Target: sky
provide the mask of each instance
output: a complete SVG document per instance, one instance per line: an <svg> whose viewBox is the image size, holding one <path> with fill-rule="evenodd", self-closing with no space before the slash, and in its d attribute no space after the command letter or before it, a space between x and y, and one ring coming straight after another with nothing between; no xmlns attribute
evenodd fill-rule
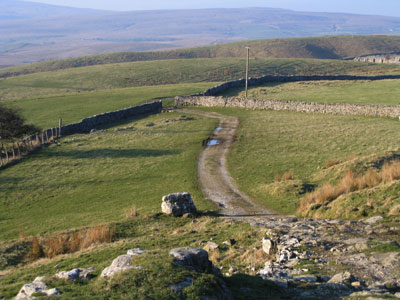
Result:
<svg viewBox="0 0 400 300"><path fill-rule="evenodd" d="M84 0L31 0L29 1L67 6L99 9L125 11L140 10L171 9L188 9L211 8L259 7L268 7L283 8L301 11L332 12L341 12L361 14L374 14L400 17L400 0L334 0L330 1L324 0L145 0Z"/></svg>

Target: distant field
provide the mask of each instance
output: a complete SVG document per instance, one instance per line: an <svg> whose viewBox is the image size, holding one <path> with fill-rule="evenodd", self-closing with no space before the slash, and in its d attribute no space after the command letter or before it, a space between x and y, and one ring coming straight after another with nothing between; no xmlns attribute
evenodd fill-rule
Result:
<svg viewBox="0 0 400 300"><path fill-rule="evenodd" d="M180 114L174 113L156 115L122 124L123 127L135 126L135 128L116 132L114 127L104 132L88 135L79 135L63 138L60 146L53 146L40 151L14 166L0 171L0 239L16 238L21 230L28 235L122 220L126 209L135 206L140 214L160 211L161 197L169 193L185 191L191 192L199 209L212 209L214 205L204 200L198 188L196 176L196 164L198 155L202 148L202 142L216 126L216 121L196 116L196 120L188 121L163 122L170 119L179 120ZM145 125L150 122L154 123L153 128Z"/></svg>
<svg viewBox="0 0 400 300"><path fill-rule="evenodd" d="M201 58L243 58L245 55L245 46L251 46L251 57L256 57L257 59L274 58L299 58L322 59L339 59L350 58L363 55L375 53L390 53L400 51L400 38L397 36L359 36L354 35L350 36L336 36L293 38L267 39L255 40L217 45L206 47L201 47L175 50L146 52L129 52L109 53L68 59L52 60L0 69L0 77L5 77L33 73L88 66L120 63L141 61L186 59Z"/></svg>
<svg viewBox="0 0 400 300"><path fill-rule="evenodd" d="M147 86L184 83L211 82L223 82L245 77L245 60L240 58L220 58L216 59L194 59L153 61L115 64L77 68L0 79L0 101L22 99L28 98L32 99L91 91L140 86ZM314 75L359 74L377 75L382 74L400 74L400 66L370 64L336 60L292 59L252 59L250 65L250 76L255 77L267 75Z"/></svg>
<svg viewBox="0 0 400 300"><path fill-rule="evenodd" d="M354 116L344 116L287 112L261 111L253 111L238 109L212 109L222 113L238 116L241 122L236 141L228 155L228 162L229 170L242 191L258 200L267 207L284 214L292 214L296 212L298 201L302 197L301 192L303 188L307 189L309 185L319 185L325 182L338 179L331 176L317 176L329 161L340 160L345 161L351 157L360 157L382 152L389 149L399 149L398 141L400 137L400 122L394 119ZM295 181L274 184L275 175L281 175L293 170Z"/></svg>
<svg viewBox="0 0 400 300"><path fill-rule="evenodd" d="M384 80L382 81L315 81L287 83L272 83L257 87L250 88L248 94L249 98L273 100L287 100L311 102L336 103L369 104L400 105L400 80ZM235 89L224 94L227 96L232 96L245 97L243 89Z"/></svg>
<svg viewBox="0 0 400 300"><path fill-rule="evenodd" d="M59 118L63 119L64 124L75 122L89 116L132 106L160 97L170 97L201 92L217 83L197 83L195 84L182 84L146 87L147 86L99 91L86 92L34 99L10 100L2 102L20 108L27 121L43 128L48 128L57 126ZM38 91L42 91L39 87Z"/></svg>

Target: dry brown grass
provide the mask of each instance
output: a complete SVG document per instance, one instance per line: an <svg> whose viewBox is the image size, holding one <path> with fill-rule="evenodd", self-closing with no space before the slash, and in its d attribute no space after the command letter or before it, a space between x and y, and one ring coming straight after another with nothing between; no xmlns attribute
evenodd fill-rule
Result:
<svg viewBox="0 0 400 300"><path fill-rule="evenodd" d="M288 171L290 172L285 172L282 176L278 174L275 174L275 182L279 182L293 180L294 178L294 172L292 171Z"/></svg>
<svg viewBox="0 0 400 300"><path fill-rule="evenodd" d="M326 168L329 168L340 163L340 160L328 160L325 165Z"/></svg>
<svg viewBox="0 0 400 300"><path fill-rule="evenodd" d="M298 211L302 214L306 214L315 204L325 204L334 200L340 196L367 188L371 188L383 183L390 183L396 180L400 179L400 161L394 161L390 163L386 162L382 167L383 168L379 172L373 169L368 170L364 175L359 175L350 170L346 172L346 173L342 179L335 187L329 184L327 184L308 194L303 198L301 199Z"/></svg>
<svg viewBox="0 0 400 300"><path fill-rule="evenodd" d="M125 210L124 214L126 219L130 219L138 216L139 215L137 210L136 206L132 206L132 207Z"/></svg>
<svg viewBox="0 0 400 300"><path fill-rule="evenodd" d="M387 183L389 183L395 180L400 179L400 161L394 161L390 163L388 163L386 162L383 166L381 172L380 171L381 174L382 182Z"/></svg>
<svg viewBox="0 0 400 300"><path fill-rule="evenodd" d="M31 249L27 256L30 259L35 260L43 257L52 258L58 255L76 252L88 248L93 245L112 242L116 230L107 225L103 225L72 233L64 233L45 238L39 239L37 236L32 239Z"/></svg>
<svg viewBox="0 0 400 300"><path fill-rule="evenodd" d="M35 236L32 239L31 249L27 256L29 259L36 260L40 258L44 257L44 252L42 246L41 246L39 238Z"/></svg>

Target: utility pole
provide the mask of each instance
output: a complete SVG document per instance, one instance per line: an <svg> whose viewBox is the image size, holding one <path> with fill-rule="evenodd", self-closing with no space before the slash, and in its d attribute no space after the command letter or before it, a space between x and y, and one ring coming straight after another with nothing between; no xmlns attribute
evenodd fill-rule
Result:
<svg viewBox="0 0 400 300"><path fill-rule="evenodd" d="M245 98L249 97L248 96L248 85L249 69L249 53L250 47L244 47L247 49L247 53L246 68L246 74L245 91Z"/></svg>

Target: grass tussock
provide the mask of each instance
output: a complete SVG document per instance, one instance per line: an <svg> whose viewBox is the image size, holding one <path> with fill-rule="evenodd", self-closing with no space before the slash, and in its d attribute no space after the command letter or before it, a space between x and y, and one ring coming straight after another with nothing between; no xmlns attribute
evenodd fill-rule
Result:
<svg viewBox="0 0 400 300"><path fill-rule="evenodd" d="M30 251L26 257L32 260L36 260L40 258L52 258L58 255L76 252L88 248L93 245L112 242L115 234L115 229L107 225L103 225L68 234L68 233L55 235L48 238L44 238L40 239L36 236L32 238L31 247Z"/></svg>
<svg viewBox="0 0 400 300"><path fill-rule="evenodd" d="M133 206L125 210L124 214L126 219L130 219L138 216L139 215L137 210L136 206Z"/></svg>
<svg viewBox="0 0 400 300"><path fill-rule="evenodd" d="M379 172L373 169L368 170L364 175L357 174L350 170L346 172L346 173L339 183L335 186L330 184L326 184L314 191L308 194L300 200L299 213L306 214L314 207L319 207L319 206L330 202L342 195L365 189L374 187L382 183L385 184L390 183L396 180L400 179L400 161L398 160L390 163L386 161Z"/></svg>
<svg viewBox="0 0 400 300"><path fill-rule="evenodd" d="M340 163L340 160L336 159L338 160L328 160L325 165L326 168L329 168L336 165Z"/></svg>
<svg viewBox="0 0 400 300"><path fill-rule="evenodd" d="M282 176L278 174L275 174L275 182L280 182L289 181L294 179L294 172L292 171L287 171L289 172L285 172Z"/></svg>

